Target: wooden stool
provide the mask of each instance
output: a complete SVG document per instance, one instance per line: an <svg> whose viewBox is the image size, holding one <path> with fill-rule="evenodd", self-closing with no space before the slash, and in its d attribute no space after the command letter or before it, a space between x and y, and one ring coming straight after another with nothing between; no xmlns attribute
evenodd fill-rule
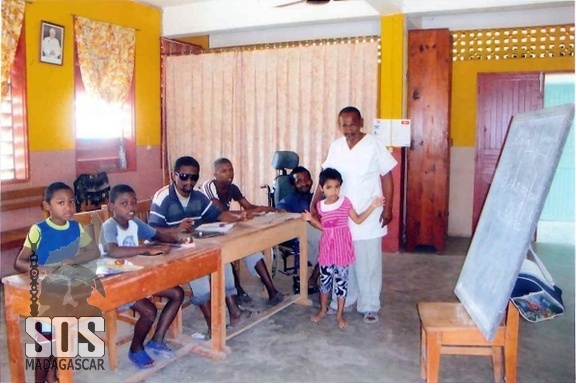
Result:
<svg viewBox="0 0 576 383"><path fill-rule="evenodd" d="M502 351L504 354L505 383L516 383L517 356L519 313L512 303L509 303L505 322L498 329L492 342L488 342L484 337L461 303L433 302L420 302L417 307L421 321L421 377L429 383L436 383L438 380L441 354L463 355L491 355L495 382L500 382L502 378Z"/></svg>

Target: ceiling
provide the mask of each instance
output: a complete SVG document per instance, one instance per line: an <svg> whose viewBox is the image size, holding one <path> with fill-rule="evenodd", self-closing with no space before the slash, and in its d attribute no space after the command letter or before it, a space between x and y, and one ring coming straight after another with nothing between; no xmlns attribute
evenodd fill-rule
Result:
<svg viewBox="0 0 576 383"><path fill-rule="evenodd" d="M292 28L306 26L309 35L316 26L335 25L337 29L347 28L344 23L359 23L374 22L377 28L381 15L404 13L410 19L458 16L458 14L489 14L492 19L505 12L532 11L538 16L541 9L563 9L552 16L552 22L559 15L564 15L567 7L571 7L570 18L574 21L574 0L342 0L319 4L306 3L295 0L138 0L136 1L160 8L163 14L162 36L175 38L199 35L215 35L225 33L245 33L256 30L269 30L286 29L291 35L297 32Z"/></svg>

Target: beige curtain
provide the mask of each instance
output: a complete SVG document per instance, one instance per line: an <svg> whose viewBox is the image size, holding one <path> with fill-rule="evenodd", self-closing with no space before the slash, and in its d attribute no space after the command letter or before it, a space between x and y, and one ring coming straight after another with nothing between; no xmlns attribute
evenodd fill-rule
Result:
<svg viewBox="0 0 576 383"><path fill-rule="evenodd" d="M134 66L135 33L134 29L92 20L86 18L75 16L75 38L79 63L84 86L89 94L108 103L124 103L127 98L133 76Z"/></svg>
<svg viewBox="0 0 576 383"><path fill-rule="evenodd" d="M337 114L344 106L353 105L359 108L365 118L365 131L371 131L377 105L378 43L373 37L357 42L217 53L166 58L166 107L168 158L171 165L181 155L191 155L201 163L201 182L212 177L211 163L218 157L227 157L233 162L235 169L235 180L250 202L266 205L266 194L259 185L272 183L276 173L270 163L275 150L292 150L300 155L300 164L311 171L315 182L331 141L341 136L337 124Z"/></svg>
<svg viewBox="0 0 576 383"><path fill-rule="evenodd" d="M8 83L14 60L15 54L20 36L24 17L25 6L25 2L21 0L3 0L1 5L2 17L2 29L1 74L1 95L3 99L8 93Z"/></svg>

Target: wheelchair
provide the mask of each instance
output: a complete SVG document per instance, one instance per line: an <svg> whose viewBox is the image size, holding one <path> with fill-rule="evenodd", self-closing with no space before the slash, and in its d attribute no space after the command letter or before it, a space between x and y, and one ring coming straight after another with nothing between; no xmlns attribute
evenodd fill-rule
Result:
<svg viewBox="0 0 576 383"><path fill-rule="evenodd" d="M273 156L272 165L276 171L276 175L272 187L269 185L262 185L261 188L266 189L268 202L268 206L274 207L286 196L294 191L288 170L297 167L299 163L299 158L298 154L292 151L276 151ZM292 276L294 281L293 286L293 293L299 294L299 263L300 245L298 239L294 239L281 243L273 248L272 278L279 272L284 275ZM283 265L279 268L279 259L282 260ZM289 259L292 256L292 263L290 266Z"/></svg>

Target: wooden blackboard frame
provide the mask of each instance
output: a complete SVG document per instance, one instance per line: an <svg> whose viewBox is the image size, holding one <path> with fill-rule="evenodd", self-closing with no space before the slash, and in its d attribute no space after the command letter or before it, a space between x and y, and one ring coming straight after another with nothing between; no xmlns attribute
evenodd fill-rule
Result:
<svg viewBox="0 0 576 383"><path fill-rule="evenodd" d="M514 116L474 235L454 292L487 340L492 340L503 317L516 279L531 242L566 140L574 115L574 103L520 114Z"/></svg>

